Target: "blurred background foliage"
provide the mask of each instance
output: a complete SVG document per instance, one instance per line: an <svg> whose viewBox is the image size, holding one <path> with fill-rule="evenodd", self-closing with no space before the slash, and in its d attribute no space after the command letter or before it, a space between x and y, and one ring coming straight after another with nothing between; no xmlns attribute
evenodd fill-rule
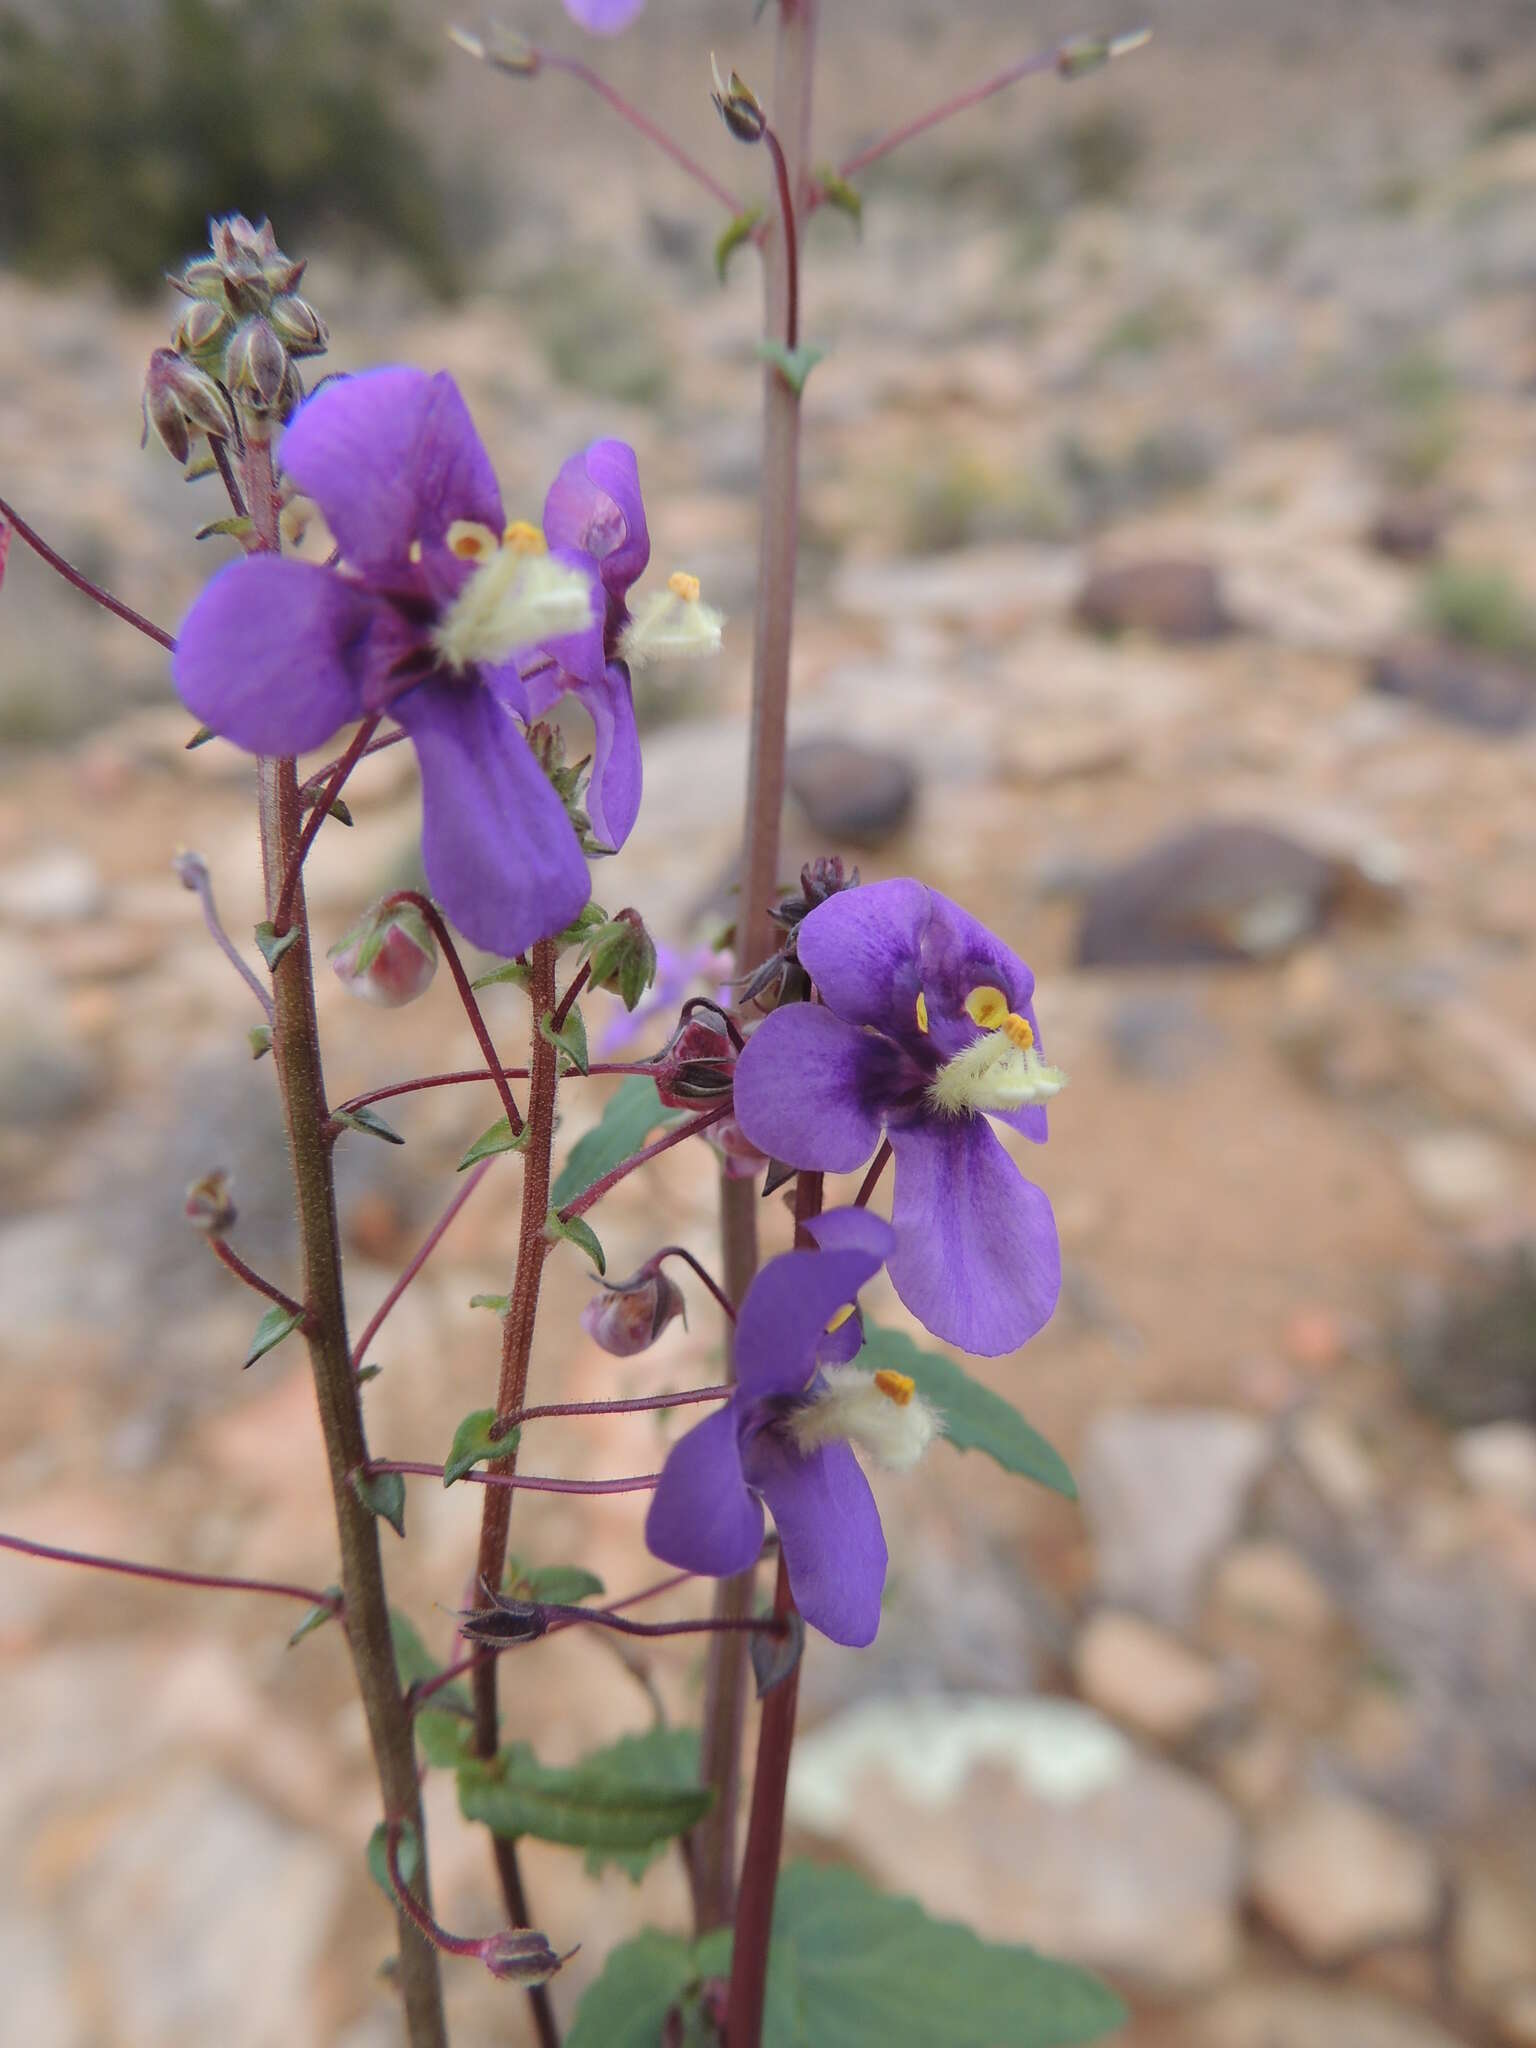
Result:
<svg viewBox="0 0 1536 2048"><path fill-rule="evenodd" d="M291 246L303 246L321 232L344 245L389 249L440 296L456 289L457 265L441 183L422 142L397 109L435 69L435 58L380 0L154 0L110 23L86 0L59 0L41 13L0 5L0 262L56 280L78 268L103 265L118 288L138 295L157 289L161 274L203 241L209 212L274 216Z"/></svg>

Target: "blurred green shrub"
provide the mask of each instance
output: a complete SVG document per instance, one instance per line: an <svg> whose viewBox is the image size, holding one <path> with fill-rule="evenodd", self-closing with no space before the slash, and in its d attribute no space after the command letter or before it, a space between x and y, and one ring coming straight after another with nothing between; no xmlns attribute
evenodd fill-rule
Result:
<svg viewBox="0 0 1536 2048"><path fill-rule="evenodd" d="M63 0L44 11L45 30L12 6L0 6L0 260L52 277L81 265L101 265L130 294L154 290L165 270L203 242L208 215L236 211L273 217L287 246L298 246L318 231L363 236L413 266L434 291L450 292L455 280L440 194L424 148L394 112L397 98L420 83L429 60L425 49L400 29L386 0L152 0L123 20L106 24L89 0Z"/></svg>
<svg viewBox="0 0 1536 2048"><path fill-rule="evenodd" d="M1512 579L1502 569L1449 562L1432 569L1423 586L1422 605L1427 624L1449 639L1493 653L1528 656L1536 652L1536 613Z"/></svg>

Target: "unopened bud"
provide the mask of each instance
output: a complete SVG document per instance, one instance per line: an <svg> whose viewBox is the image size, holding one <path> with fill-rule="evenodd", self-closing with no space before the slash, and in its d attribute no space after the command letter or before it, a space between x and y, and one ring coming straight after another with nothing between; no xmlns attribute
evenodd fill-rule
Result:
<svg viewBox="0 0 1536 2048"><path fill-rule="evenodd" d="M350 992L377 1006L395 1008L417 999L430 985L437 969L437 948L431 929L415 904L375 905L328 951L335 973Z"/></svg>
<svg viewBox="0 0 1536 2048"><path fill-rule="evenodd" d="M225 307L211 299L195 299L186 309L177 324L173 336L176 349L184 354L196 356L215 348L228 337L233 324L231 316Z"/></svg>
<svg viewBox="0 0 1536 2048"><path fill-rule="evenodd" d="M638 912L630 908L597 929L591 938L588 957L590 986L620 995L627 1011L633 1011L655 979L657 968L657 950Z"/></svg>
<svg viewBox="0 0 1536 2048"><path fill-rule="evenodd" d="M246 320L237 330L226 351L224 362L225 382L235 397L257 414L268 414L277 408L288 379L288 357L281 340L268 320L258 316Z"/></svg>
<svg viewBox="0 0 1536 2048"><path fill-rule="evenodd" d="M223 293L223 270L217 258L212 255L190 259L178 273L168 275L167 281L187 297L220 299Z"/></svg>
<svg viewBox="0 0 1536 2048"><path fill-rule="evenodd" d="M530 1990L548 1981L577 1950L573 1949L562 1955L554 1952L546 1937L537 1931L508 1929L487 1938L479 1947L479 1955L495 1978L515 1982Z"/></svg>
<svg viewBox="0 0 1536 2048"><path fill-rule="evenodd" d="M755 1179L770 1163L769 1156L749 1140L735 1118L727 1118L705 1129L703 1135L720 1160L723 1178L730 1180Z"/></svg>
<svg viewBox="0 0 1536 2048"><path fill-rule="evenodd" d="M649 1348L672 1321L684 1313L685 1303L679 1287L652 1262L625 1281L612 1283L588 1302L579 1315L581 1326L606 1353L621 1357L633 1356Z"/></svg>
<svg viewBox="0 0 1536 2048"><path fill-rule="evenodd" d="M214 380L170 349L156 349L151 356L140 400L145 440L151 427L175 460L187 462L193 437L199 433L229 438L234 427L222 394Z"/></svg>
<svg viewBox="0 0 1536 2048"><path fill-rule="evenodd" d="M274 298L269 309L268 317L277 334L293 357L306 357L324 353L328 343L328 330L314 309L306 300L290 292Z"/></svg>
<svg viewBox="0 0 1536 2048"><path fill-rule="evenodd" d="M697 1008L680 1026L671 1041L651 1067L661 1101L668 1107L694 1107L701 1103L718 1102L733 1090L736 1049L722 1013L711 1008Z"/></svg>
<svg viewBox="0 0 1536 2048"><path fill-rule="evenodd" d="M172 869L184 888L195 893L200 893L208 887L211 879L207 864L201 855L191 850L182 850L175 855L171 863Z"/></svg>
<svg viewBox="0 0 1536 2048"><path fill-rule="evenodd" d="M184 1213L187 1221L195 1228L213 1238L225 1237L237 1221L237 1212L232 1198L229 1176L224 1170L213 1170L188 1186L184 1203Z"/></svg>
<svg viewBox="0 0 1536 2048"><path fill-rule="evenodd" d="M756 96L735 71L731 72L729 82L724 81L712 55L711 66L715 87L711 96L713 103L733 136L740 141L751 144L760 141L767 127L766 113Z"/></svg>

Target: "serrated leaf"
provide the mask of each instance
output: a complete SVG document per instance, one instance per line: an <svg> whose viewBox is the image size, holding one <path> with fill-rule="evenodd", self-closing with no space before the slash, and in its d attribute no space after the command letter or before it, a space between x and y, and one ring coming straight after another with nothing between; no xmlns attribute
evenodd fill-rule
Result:
<svg viewBox="0 0 1536 2048"><path fill-rule="evenodd" d="M353 1490L362 1505L375 1515L384 1519L394 1528L399 1537L404 1538L405 1486L403 1475L397 1472L369 1473L358 1470L350 1475Z"/></svg>
<svg viewBox="0 0 1536 2048"><path fill-rule="evenodd" d="M185 743L184 750L189 751L195 750L205 745L217 737L212 728L206 725L199 725L190 739Z"/></svg>
<svg viewBox="0 0 1536 2048"><path fill-rule="evenodd" d="M339 1608L330 1604L318 1604L310 1609L289 1637L287 1647L292 1648L327 1622L337 1618ZM332 1599L340 1601L341 1587L334 1585L326 1589L327 1594Z"/></svg>
<svg viewBox="0 0 1536 2048"><path fill-rule="evenodd" d="M827 353L825 349L809 343L803 343L793 349L777 339L763 338L756 343L756 352L761 359L777 367L785 381L797 396L803 393L805 384L812 370Z"/></svg>
<svg viewBox="0 0 1536 2048"><path fill-rule="evenodd" d="M463 1419L456 1430L444 1469L443 1482L446 1488L483 1460L505 1457L516 1449L520 1433L516 1428L495 1439L491 1433L498 1417L494 1407L472 1412Z"/></svg>
<svg viewBox="0 0 1536 2048"><path fill-rule="evenodd" d="M258 1060L271 1051L273 1039L271 1026L262 1025L249 1028L247 1035L253 1060Z"/></svg>
<svg viewBox="0 0 1536 2048"><path fill-rule="evenodd" d="M509 984L526 989L531 981L531 969L515 961L506 961L474 978L471 984L472 988L477 991L496 985Z"/></svg>
<svg viewBox="0 0 1536 2048"><path fill-rule="evenodd" d="M264 920L255 927L255 940L270 971L274 970L283 956L299 939L299 929L296 925L279 937L271 920Z"/></svg>
<svg viewBox="0 0 1536 2048"><path fill-rule="evenodd" d="M627 1783L686 1791L700 1789L700 1738L695 1729L658 1726L644 1733L625 1737L586 1762L612 1771L615 1777ZM595 1876L612 1863L637 1883L656 1860L665 1853L668 1845L664 1840L639 1849L589 1848L585 1860L586 1873Z"/></svg>
<svg viewBox="0 0 1536 2048"><path fill-rule="evenodd" d="M629 1781L614 1770L609 1751L567 1769L541 1767L529 1746L517 1743L489 1761L474 1760L460 1767L458 1781L460 1808L468 1820L484 1822L497 1836L533 1838L606 1853L645 1849L684 1833L701 1819L711 1800L710 1790L696 1785L680 1787Z"/></svg>
<svg viewBox="0 0 1536 2048"><path fill-rule="evenodd" d="M385 1119L366 1105L355 1110L333 1112L333 1121L346 1127L377 1137L390 1144L402 1146L407 1142Z"/></svg>
<svg viewBox="0 0 1536 2048"><path fill-rule="evenodd" d="M549 1605L576 1605L586 1599L601 1596L605 1590L603 1580L581 1567L566 1565L524 1566L519 1560L511 1560L504 1582L504 1589L509 1596Z"/></svg>
<svg viewBox="0 0 1536 2048"><path fill-rule="evenodd" d="M562 1027L557 1031L553 1025L553 1013L547 1013L540 1018L538 1027L541 1037L564 1053L571 1062L571 1069L585 1076L588 1072L589 1056L586 1028L578 1007L573 1006L568 1014Z"/></svg>
<svg viewBox="0 0 1536 2048"><path fill-rule="evenodd" d="M663 2038L669 2012L700 1979L695 1945L684 1937L649 1929L611 1951L598 1978L586 1989L566 2037L566 2048L655 2048Z"/></svg>
<svg viewBox="0 0 1536 2048"><path fill-rule="evenodd" d="M641 1149L653 1133L682 1119L687 1111L672 1111L662 1104L654 1082L644 1075L627 1078L606 1104L600 1121L574 1144L551 1191L552 1206L558 1210L571 1203L615 1167Z"/></svg>
<svg viewBox="0 0 1536 2048"><path fill-rule="evenodd" d="M275 1304L262 1316L243 1363L247 1368L273 1349L300 1326L304 1318L303 1309L289 1311Z"/></svg>
<svg viewBox="0 0 1536 2048"><path fill-rule="evenodd" d="M502 1117L494 1123L472 1144L459 1163L457 1171L462 1172L479 1161L503 1153L525 1150L529 1142L529 1127L525 1122L521 1131L513 1134L508 1117Z"/></svg>
<svg viewBox="0 0 1536 2048"><path fill-rule="evenodd" d="M550 1210L546 1225L546 1235L551 1241L560 1240L568 1241L577 1246L591 1261L599 1275L606 1275L606 1258L601 1244L594 1231L584 1218L563 1219L555 1209Z"/></svg>
<svg viewBox="0 0 1536 2048"><path fill-rule="evenodd" d="M393 1907L396 1902L396 1892L389 1873L387 1854L389 1828L387 1823L381 1821L373 1830L367 1849L367 1862L370 1873ZM420 1865L420 1841L413 1824L400 1823L400 1837L396 1850L396 1864L406 1885L413 1883Z"/></svg>
<svg viewBox="0 0 1536 2048"><path fill-rule="evenodd" d="M730 262L737 251L749 241L763 216L763 207L755 206L735 215L718 236L714 246L714 266L721 285L726 282Z"/></svg>
<svg viewBox="0 0 1536 2048"><path fill-rule="evenodd" d="M510 1307L510 1294L478 1293L469 1298L468 1305L473 1308L489 1309L499 1315L505 1315Z"/></svg>
<svg viewBox="0 0 1536 2048"><path fill-rule="evenodd" d="M210 522L196 531L194 538L199 541L216 536L224 536L243 541L254 533L254 523L248 515L230 515Z"/></svg>
<svg viewBox="0 0 1536 2048"><path fill-rule="evenodd" d="M890 1369L913 1378L919 1393L942 1415L948 1440L958 1450L979 1449L1008 1471L1030 1479L1069 1499L1077 1499L1076 1483L1062 1457L1009 1403L979 1383L948 1357L921 1349L905 1333L866 1324L864 1345L857 1358L860 1367L871 1370Z"/></svg>

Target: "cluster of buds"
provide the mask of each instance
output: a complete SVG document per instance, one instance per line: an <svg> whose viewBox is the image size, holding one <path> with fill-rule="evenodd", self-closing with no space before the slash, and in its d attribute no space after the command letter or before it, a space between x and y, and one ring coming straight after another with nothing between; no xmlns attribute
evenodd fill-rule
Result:
<svg viewBox="0 0 1536 2048"><path fill-rule="evenodd" d="M678 1286L662 1271L658 1255L625 1280L611 1282L580 1311L579 1324L603 1351L618 1357L633 1356L651 1347L673 1320L685 1314L684 1298Z"/></svg>
<svg viewBox="0 0 1536 2048"><path fill-rule="evenodd" d="M628 907L594 929L587 940L590 986L618 995L631 1013L655 980L657 969L657 951L638 911Z"/></svg>
<svg viewBox="0 0 1536 2048"><path fill-rule="evenodd" d="M589 756L571 765L567 765L565 737L558 727L540 720L529 727L525 737L537 763L559 798L584 854L593 858L611 850L599 844L593 836L590 818L582 802L585 773L589 765Z"/></svg>
<svg viewBox="0 0 1536 2048"><path fill-rule="evenodd" d="M328 951L336 975L350 992L378 1007L398 1008L418 998L433 981L438 962L436 942L427 921L414 903L383 901L372 906Z"/></svg>
<svg viewBox="0 0 1536 2048"><path fill-rule="evenodd" d="M192 259L167 280L189 301L177 323L171 348L154 351L143 391L143 418L178 461L187 462L197 436L238 440L241 429L262 436L290 416L305 394L295 363L325 352L328 332L316 311L295 291L306 265L283 254L268 221L257 226L236 214L210 224L210 254Z"/></svg>
<svg viewBox="0 0 1536 2048"><path fill-rule="evenodd" d="M748 977L741 990L742 1005L757 1001L762 1008L769 1009L791 1002L809 1000L811 983L799 962L796 941L797 928L809 913L831 897L860 884L857 866L849 874L838 856L826 856L802 866L799 894L787 897L771 910L770 917L786 934L783 944Z"/></svg>

